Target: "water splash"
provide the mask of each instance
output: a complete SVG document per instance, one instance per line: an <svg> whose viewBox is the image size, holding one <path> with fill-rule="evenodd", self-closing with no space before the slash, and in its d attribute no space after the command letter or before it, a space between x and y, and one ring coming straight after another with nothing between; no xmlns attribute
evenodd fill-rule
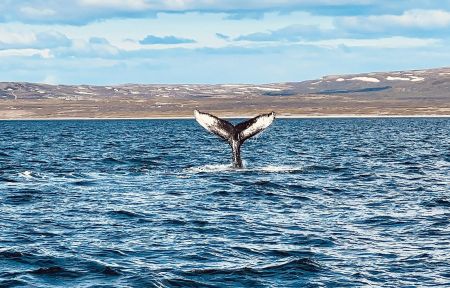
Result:
<svg viewBox="0 0 450 288"><path fill-rule="evenodd" d="M34 177L31 171L27 170L22 172L21 173L20 171L19 176L27 179L31 179L34 178Z"/></svg>
<svg viewBox="0 0 450 288"><path fill-rule="evenodd" d="M229 164L208 164L201 166L188 168L183 170L183 172L196 174L197 173L219 173L223 172L238 173L254 172L275 173L287 173L300 172L304 170L304 167L300 166L279 165L281 166L272 165L257 167L252 167L236 168Z"/></svg>
<svg viewBox="0 0 450 288"><path fill-rule="evenodd" d="M235 172L239 169L234 168L232 165L228 164L206 164L206 165L195 167L191 167L186 169L185 168L183 172L196 174L197 173L207 173L228 172Z"/></svg>

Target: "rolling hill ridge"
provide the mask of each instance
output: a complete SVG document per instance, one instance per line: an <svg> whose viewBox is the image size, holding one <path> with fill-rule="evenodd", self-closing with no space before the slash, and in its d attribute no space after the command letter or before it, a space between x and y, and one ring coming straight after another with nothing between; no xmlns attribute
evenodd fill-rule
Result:
<svg viewBox="0 0 450 288"><path fill-rule="evenodd" d="M435 69L369 73L346 75L329 75L318 79L299 82L274 83L257 85L251 84L175 84L171 85L155 84L128 84L108 86L76 85L54 85L18 82L0 82L0 118L5 119L38 118L135 118L158 117L184 117L191 116L194 109L206 110L225 116L253 115L261 112L275 110L279 115L290 116L332 116L355 115L450 115L450 68L437 68Z"/></svg>

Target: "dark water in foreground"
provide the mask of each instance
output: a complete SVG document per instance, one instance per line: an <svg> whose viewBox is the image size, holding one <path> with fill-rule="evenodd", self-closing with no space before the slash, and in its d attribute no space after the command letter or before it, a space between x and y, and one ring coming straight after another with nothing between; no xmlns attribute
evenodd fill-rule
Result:
<svg viewBox="0 0 450 288"><path fill-rule="evenodd" d="M450 118L432 119L340 119L278 120L260 137L245 144L242 152L247 168L239 171L229 168L231 149L191 120L59 121L28 121L0 122L0 286L69 287L357 287L365 286L402 287L450 286Z"/></svg>

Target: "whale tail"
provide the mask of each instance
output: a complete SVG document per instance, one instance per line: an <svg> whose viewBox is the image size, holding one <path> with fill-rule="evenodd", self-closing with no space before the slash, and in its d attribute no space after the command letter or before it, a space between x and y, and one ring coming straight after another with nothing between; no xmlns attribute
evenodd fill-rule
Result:
<svg viewBox="0 0 450 288"><path fill-rule="evenodd" d="M240 155L240 147L246 140L261 132L271 124L275 118L275 113L273 112L266 114L262 114L241 123L234 125L227 121L219 118L213 115L195 110L194 115L197 122L208 131L218 136L229 143L232 149L233 155L233 166L237 168L242 168L242 161Z"/></svg>

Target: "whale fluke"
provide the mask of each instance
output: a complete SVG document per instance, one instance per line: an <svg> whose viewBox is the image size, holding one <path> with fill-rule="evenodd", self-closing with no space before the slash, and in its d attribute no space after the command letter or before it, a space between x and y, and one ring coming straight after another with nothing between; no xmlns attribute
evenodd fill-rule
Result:
<svg viewBox="0 0 450 288"><path fill-rule="evenodd" d="M207 130L225 140L230 144L233 154L233 166L237 168L242 168L242 161L240 155L240 148L244 141L254 136L262 131L269 126L275 118L275 113L273 112L266 114L265 113L238 124L235 126L229 122L208 113L204 113L194 109L194 116L198 123Z"/></svg>

